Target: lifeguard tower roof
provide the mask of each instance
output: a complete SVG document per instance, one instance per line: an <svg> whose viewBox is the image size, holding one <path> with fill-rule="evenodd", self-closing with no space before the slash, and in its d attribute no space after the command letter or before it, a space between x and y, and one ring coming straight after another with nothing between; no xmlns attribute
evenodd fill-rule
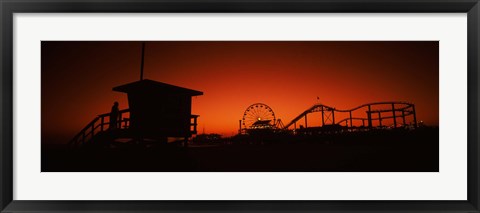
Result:
<svg viewBox="0 0 480 213"><path fill-rule="evenodd" d="M189 89L168 84L147 79L146 79L138 81L119 86L113 88L113 91L128 93L134 93L148 91L153 92L157 92L177 94L189 96L196 96L203 95L203 92Z"/></svg>

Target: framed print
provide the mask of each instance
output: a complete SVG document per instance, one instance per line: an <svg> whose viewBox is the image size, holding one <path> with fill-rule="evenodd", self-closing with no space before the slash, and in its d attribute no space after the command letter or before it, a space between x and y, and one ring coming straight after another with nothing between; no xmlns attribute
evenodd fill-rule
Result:
<svg viewBox="0 0 480 213"><path fill-rule="evenodd" d="M324 211L353 212L357 211L456 212L478 212L478 1L422 1L402 2L348 1L328 2L319 0L303 2L283 1L178 1L95 1L83 2L43 1L2 1L2 79L1 212L39 211L184 211L284 211L291 212Z"/></svg>

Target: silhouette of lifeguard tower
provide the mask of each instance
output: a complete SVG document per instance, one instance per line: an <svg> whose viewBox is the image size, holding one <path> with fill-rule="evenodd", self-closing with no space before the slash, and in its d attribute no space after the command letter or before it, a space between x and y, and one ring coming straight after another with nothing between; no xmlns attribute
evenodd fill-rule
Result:
<svg viewBox="0 0 480 213"><path fill-rule="evenodd" d="M178 137L189 138L192 134L196 134L196 120L199 115L191 115L191 100L193 96L203 95L203 92L180 87L156 81L146 79L119 86L113 88L114 91L127 93L130 114L129 129L134 136L141 139L144 138L160 139L170 137Z"/></svg>
<svg viewBox="0 0 480 213"><path fill-rule="evenodd" d="M118 123L115 128L106 128L111 122L108 117L112 114L108 113L100 114L75 136L69 143L74 146L89 144L109 144L118 138L129 138L137 142L152 141L167 142L168 138L183 138L185 146L189 137L197 133L197 121L198 115L191 115L191 109L192 97L195 96L203 95L203 92L151 80L143 79L144 56L145 50L145 43L142 44L142 54L140 80L119 86L113 88L113 91L127 93L129 109L124 109L119 111Z"/></svg>

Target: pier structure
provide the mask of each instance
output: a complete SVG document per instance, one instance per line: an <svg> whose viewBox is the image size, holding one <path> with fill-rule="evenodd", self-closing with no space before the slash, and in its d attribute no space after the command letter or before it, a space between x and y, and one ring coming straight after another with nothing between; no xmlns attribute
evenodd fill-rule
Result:
<svg viewBox="0 0 480 213"><path fill-rule="evenodd" d="M312 132L321 132L342 131L346 130L351 131L381 129L410 128L415 128L418 126L416 116L415 105L408 102L391 101L389 102L377 102L364 104L350 109L340 109L322 104L316 104L306 110L290 121L284 128L287 129L292 129L293 131ZM318 119L320 124L315 126L310 123L313 119Z"/></svg>

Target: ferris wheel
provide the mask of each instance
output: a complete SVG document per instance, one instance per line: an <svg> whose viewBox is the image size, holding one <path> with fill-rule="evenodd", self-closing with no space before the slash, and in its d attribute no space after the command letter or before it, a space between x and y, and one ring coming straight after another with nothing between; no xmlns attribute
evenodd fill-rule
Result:
<svg viewBox="0 0 480 213"><path fill-rule="evenodd" d="M246 129L265 129L272 128L275 123L275 115L273 111L268 105L261 103L257 103L250 105L245 111L243 115L242 122L243 128Z"/></svg>

